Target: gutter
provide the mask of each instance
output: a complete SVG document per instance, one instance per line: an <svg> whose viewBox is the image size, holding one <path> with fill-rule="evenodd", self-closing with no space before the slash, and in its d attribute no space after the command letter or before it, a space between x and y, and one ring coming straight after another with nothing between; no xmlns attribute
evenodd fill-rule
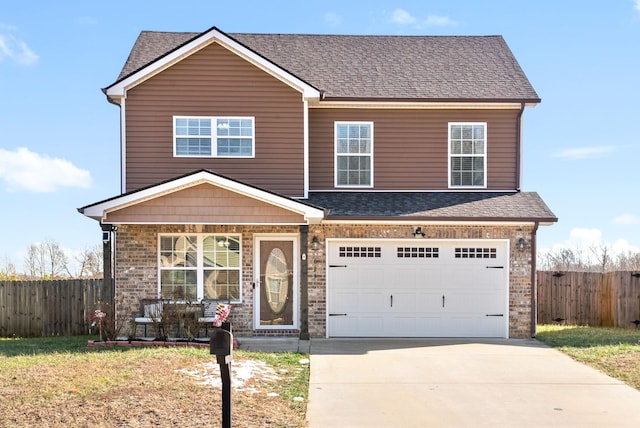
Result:
<svg viewBox="0 0 640 428"><path fill-rule="evenodd" d="M522 101L520 110L517 117L517 129L516 142L517 146L516 155L516 190L519 191L521 190L521 172L522 144L521 140L522 134L522 117L525 107L525 103Z"/></svg>
<svg viewBox="0 0 640 428"><path fill-rule="evenodd" d="M536 338L537 311L536 281L537 273L537 231L539 226L539 222L535 222L531 237L531 285L531 326L530 328L531 338Z"/></svg>

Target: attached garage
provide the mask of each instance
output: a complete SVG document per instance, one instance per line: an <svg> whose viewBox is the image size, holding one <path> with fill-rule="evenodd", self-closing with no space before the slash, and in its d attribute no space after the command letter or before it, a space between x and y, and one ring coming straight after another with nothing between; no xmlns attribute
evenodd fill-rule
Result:
<svg viewBox="0 0 640 428"><path fill-rule="evenodd" d="M509 327L508 313L509 249L507 240L336 240L328 240L327 257L327 308L329 337L508 337Z"/></svg>

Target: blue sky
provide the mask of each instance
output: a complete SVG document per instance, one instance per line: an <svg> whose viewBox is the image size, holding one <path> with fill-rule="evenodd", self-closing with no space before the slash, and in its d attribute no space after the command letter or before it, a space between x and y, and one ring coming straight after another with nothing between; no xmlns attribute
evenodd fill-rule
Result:
<svg viewBox="0 0 640 428"><path fill-rule="evenodd" d="M20 0L0 5L0 218L0 269L8 259L21 270L28 246L51 238L71 253L101 243L99 224L77 213L76 208L119 194L119 108L108 103L100 89L114 82L140 30L200 32L215 26L226 32L423 35L503 35L543 102L524 112L523 191L538 191L559 218L558 224L538 230L540 248L607 245L617 251L640 252L640 0L586 1L563 0L511 1L404 1L400 0L338 1L163 1L55 1Z"/></svg>

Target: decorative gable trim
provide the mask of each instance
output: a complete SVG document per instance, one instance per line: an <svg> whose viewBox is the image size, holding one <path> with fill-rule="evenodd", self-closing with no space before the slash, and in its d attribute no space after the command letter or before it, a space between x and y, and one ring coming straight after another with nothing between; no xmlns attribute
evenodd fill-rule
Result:
<svg viewBox="0 0 640 428"><path fill-rule="evenodd" d="M127 91L166 69L185 58L213 43L217 43L289 86L302 93L303 99L320 99L320 91L304 81L263 57L215 27L213 27L194 38L118 81L103 90L110 99L118 103L120 99L125 98Z"/></svg>
<svg viewBox="0 0 640 428"><path fill-rule="evenodd" d="M200 171L195 173L113 198L78 209L85 216L107 223L109 213L121 210L185 189L204 184L209 184L252 199L278 207L302 216L307 224L316 224L322 221L325 214L323 210L310 205L226 178L207 171Z"/></svg>

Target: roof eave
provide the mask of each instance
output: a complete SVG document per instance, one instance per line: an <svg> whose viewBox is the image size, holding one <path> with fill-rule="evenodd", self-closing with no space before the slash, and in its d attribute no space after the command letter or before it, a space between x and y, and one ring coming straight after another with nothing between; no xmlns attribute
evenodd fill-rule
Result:
<svg viewBox="0 0 640 428"><path fill-rule="evenodd" d="M534 107L540 99L514 100L458 99L454 100L450 99L412 99L370 98L334 98L327 98L309 104L309 108L356 108L379 109L383 108L398 109L513 109L520 110L523 106L528 107Z"/></svg>
<svg viewBox="0 0 640 428"><path fill-rule="evenodd" d="M333 215L328 214L325 221L330 222L334 221L347 222L373 222L378 223L383 222L413 222L420 221L420 222L469 224L474 223L505 223L530 224L551 225L559 220L555 217L493 217L489 216L477 217L463 217L433 216L412 215L408 216L365 216Z"/></svg>

